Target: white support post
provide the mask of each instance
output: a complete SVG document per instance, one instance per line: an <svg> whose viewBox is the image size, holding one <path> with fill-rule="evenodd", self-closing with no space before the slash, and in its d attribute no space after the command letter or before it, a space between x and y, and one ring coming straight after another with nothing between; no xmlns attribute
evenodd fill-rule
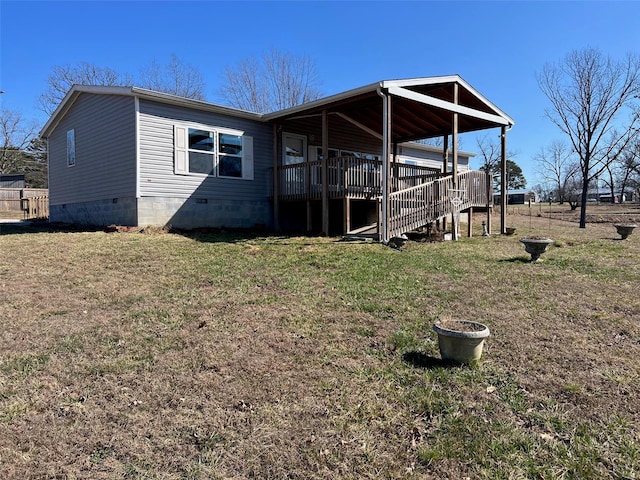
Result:
<svg viewBox="0 0 640 480"><path fill-rule="evenodd" d="M506 127L502 125L501 130L501 234L506 234L506 219L508 191L507 178L507 165L506 142Z"/></svg>

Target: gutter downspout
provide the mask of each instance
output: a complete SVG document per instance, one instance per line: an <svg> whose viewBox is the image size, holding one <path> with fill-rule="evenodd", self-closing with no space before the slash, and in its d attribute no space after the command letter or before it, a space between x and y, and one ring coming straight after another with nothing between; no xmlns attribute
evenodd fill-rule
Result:
<svg viewBox="0 0 640 480"><path fill-rule="evenodd" d="M382 195L381 218L381 236L380 241L386 245L389 241L388 223L389 207L389 187L388 182L389 160L389 139L390 135L389 128L389 96L382 91L382 83L377 88L377 93L383 100L383 126L382 171Z"/></svg>

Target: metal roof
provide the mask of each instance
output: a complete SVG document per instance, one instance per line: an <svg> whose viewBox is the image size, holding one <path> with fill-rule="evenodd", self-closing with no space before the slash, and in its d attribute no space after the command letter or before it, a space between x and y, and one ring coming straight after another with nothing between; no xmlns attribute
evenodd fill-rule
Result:
<svg viewBox="0 0 640 480"><path fill-rule="evenodd" d="M381 133L383 119L381 94L391 95L392 141L398 143L453 134L453 113L458 113L458 132L462 133L503 126L512 126L515 122L506 114L478 92L458 75L396 80L386 80L344 92L291 108L267 114L261 114L135 87L74 85L39 133L44 137L48 136L81 93L121 95L131 96L194 109L213 112L260 121L280 123L300 117L319 114L326 110L331 113L337 113L373 132ZM454 90L458 87L458 101L454 102Z"/></svg>
<svg viewBox="0 0 640 480"><path fill-rule="evenodd" d="M324 110L341 114L375 132L382 132L382 104L380 93L391 95L392 141L402 142L448 135L453 132L453 113L458 113L458 132L463 133L503 126L513 126L514 120L478 92L458 75L383 81L328 97L288 109L264 115L266 120L280 122L308 115L319 114ZM456 84L458 89L458 102L454 102L454 91Z"/></svg>
<svg viewBox="0 0 640 480"><path fill-rule="evenodd" d="M129 86L107 86L85 85L74 85L69 91L43 127L40 132L41 137L47 137L75 101L82 93L95 94L129 96L189 108L197 110L217 113L260 121L263 121L263 115L256 113L206 102L141 88Z"/></svg>

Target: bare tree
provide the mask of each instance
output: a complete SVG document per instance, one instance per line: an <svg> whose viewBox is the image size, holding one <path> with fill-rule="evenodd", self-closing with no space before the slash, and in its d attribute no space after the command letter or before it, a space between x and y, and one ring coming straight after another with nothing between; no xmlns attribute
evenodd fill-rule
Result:
<svg viewBox="0 0 640 480"><path fill-rule="evenodd" d="M615 178L621 194L620 199L621 202L626 201L625 194L628 188L636 185L640 185L640 138L626 149L620 159L617 163L617 167L615 171Z"/></svg>
<svg viewBox="0 0 640 480"><path fill-rule="evenodd" d="M148 67L142 70L140 74L140 79L138 83L140 87L188 98L199 100L205 100L205 93L204 95L205 83L201 73L196 67L184 63L173 53L170 60L165 66L161 66L156 60L153 60Z"/></svg>
<svg viewBox="0 0 640 480"><path fill-rule="evenodd" d="M565 143L559 140L555 140L550 145L545 148L541 148L540 152L534 156L534 160L539 164L538 172L547 183L551 184L557 199L561 205L567 200L566 196L569 190L569 185L574 185L576 176L580 170L579 163Z"/></svg>
<svg viewBox="0 0 640 480"><path fill-rule="evenodd" d="M52 114L74 84L85 85L104 85L108 86L133 84L132 80L130 76L121 74L109 68L105 68L94 65L87 62L83 62L75 66L55 66L48 78L48 85L46 91L40 96L38 101L40 109L48 115Z"/></svg>
<svg viewBox="0 0 640 480"><path fill-rule="evenodd" d="M12 173L18 171L25 158L25 152L36 132L36 125L25 120L20 113L2 108L0 112L0 174Z"/></svg>
<svg viewBox="0 0 640 480"><path fill-rule="evenodd" d="M48 85L46 90L39 98L39 108L48 115L52 114L74 84L85 85L120 86L137 84L141 87L194 99L204 100L204 83L201 73L194 67L184 63L173 53L169 62L163 67L154 60L147 68L142 70L137 81L130 74L122 74L110 68L102 68L84 61L76 66L56 66L48 78Z"/></svg>
<svg viewBox="0 0 640 480"><path fill-rule="evenodd" d="M546 64L537 78L539 86L553 106L545 112L548 118L568 136L572 147L579 159L582 178L580 228L586 228L586 203L590 181L604 169L608 159L617 157L617 153L626 147L631 138L630 132L634 131L640 122L640 116L637 98L640 93L640 57L629 54L624 61L616 62L595 49L590 48L571 52L558 64ZM631 112L630 119L622 122L619 118L625 108L629 108ZM611 135L618 126L618 135Z"/></svg>
<svg viewBox="0 0 640 480"><path fill-rule="evenodd" d="M501 159L502 153L501 145L499 140L491 140L488 135L484 135L475 139L483 163L479 168L481 171L490 172L492 176L494 189L501 190ZM526 180L521 169L513 159L518 154L512 151L507 151L507 185L509 189L517 189L526 187Z"/></svg>
<svg viewBox="0 0 640 480"><path fill-rule="evenodd" d="M288 108L318 99L321 95L315 64L309 56L299 56L273 49L266 53L260 58L250 57L241 61L233 67L227 66L224 72L223 85L219 92L224 101L234 107L250 111L264 113Z"/></svg>

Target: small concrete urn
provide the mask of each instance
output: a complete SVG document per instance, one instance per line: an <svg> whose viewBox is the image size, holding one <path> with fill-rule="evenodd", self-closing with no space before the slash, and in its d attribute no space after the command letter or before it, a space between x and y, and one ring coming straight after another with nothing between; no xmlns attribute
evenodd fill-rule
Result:
<svg viewBox="0 0 640 480"><path fill-rule="evenodd" d="M490 335L489 328L485 325L477 322L462 320L442 320L435 323L433 327L438 336L438 341L440 353L443 360L453 361L459 363L471 363L480 359L482 352L485 338Z"/></svg>
<svg viewBox="0 0 640 480"><path fill-rule="evenodd" d="M520 242L524 244L526 252L531 255L531 261L534 262L538 261L542 253L546 251L548 246L553 243L552 239L544 237L529 237L520 239Z"/></svg>
<svg viewBox="0 0 640 480"><path fill-rule="evenodd" d="M621 236L621 240L623 240L627 238L633 231L637 226L638 225L632 224L614 224L618 234Z"/></svg>

